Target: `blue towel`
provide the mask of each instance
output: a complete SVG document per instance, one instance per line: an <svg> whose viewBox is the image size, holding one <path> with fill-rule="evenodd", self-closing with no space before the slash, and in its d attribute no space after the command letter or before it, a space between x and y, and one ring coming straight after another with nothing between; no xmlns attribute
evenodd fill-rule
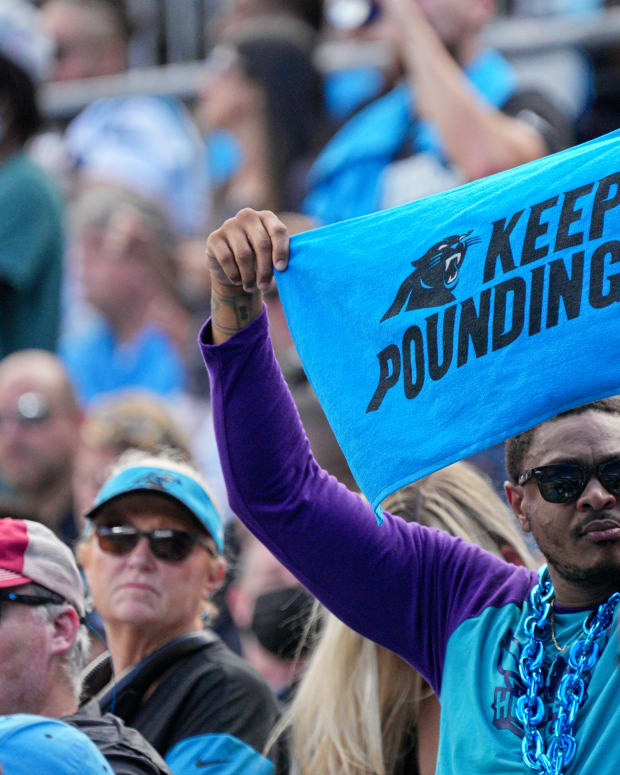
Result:
<svg viewBox="0 0 620 775"><path fill-rule="evenodd" d="M397 488L543 421L565 409L620 392L620 133L619 129L603 137L513 169L410 204L327 226L292 237L290 267L276 278L287 319L305 369L359 486L380 516L380 502Z"/></svg>

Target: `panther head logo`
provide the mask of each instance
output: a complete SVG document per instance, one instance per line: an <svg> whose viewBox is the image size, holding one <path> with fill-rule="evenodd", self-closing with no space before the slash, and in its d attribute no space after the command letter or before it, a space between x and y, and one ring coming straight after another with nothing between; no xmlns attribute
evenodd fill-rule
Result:
<svg viewBox="0 0 620 775"><path fill-rule="evenodd" d="M139 479L132 485L135 487L141 486L147 489L158 490L167 493L169 484L182 484L181 480L172 474L165 472L152 472L145 475L141 475Z"/></svg>
<svg viewBox="0 0 620 775"><path fill-rule="evenodd" d="M381 322L400 313L405 305L407 310L440 306L455 300L452 290L458 283L460 269L468 247L481 241L479 237L470 237L471 231L461 235L451 235L432 245L422 257L410 263L415 269L402 283L392 304L382 318Z"/></svg>

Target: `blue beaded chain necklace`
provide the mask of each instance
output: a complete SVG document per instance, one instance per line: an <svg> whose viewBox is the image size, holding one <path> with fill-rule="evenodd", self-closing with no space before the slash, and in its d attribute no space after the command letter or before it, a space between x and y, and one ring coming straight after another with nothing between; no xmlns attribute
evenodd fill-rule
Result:
<svg viewBox="0 0 620 775"><path fill-rule="evenodd" d="M547 567L543 566L539 572L539 582L531 591L529 601L534 613L527 617L524 626L529 639L522 650L519 661L519 673L525 685L525 692L516 703L516 716L523 726L522 756L526 765L540 775L561 775L574 758L577 746L573 729L576 716L583 702L592 671L600 655L599 640L610 627L616 606L620 600L620 593L615 593L586 618L582 626L583 633L570 649L567 668L557 688L556 697L558 712L550 742L545 751L545 742L538 727L545 722L545 709L541 694L545 683L542 671L545 641L550 637L550 619L555 592Z"/></svg>

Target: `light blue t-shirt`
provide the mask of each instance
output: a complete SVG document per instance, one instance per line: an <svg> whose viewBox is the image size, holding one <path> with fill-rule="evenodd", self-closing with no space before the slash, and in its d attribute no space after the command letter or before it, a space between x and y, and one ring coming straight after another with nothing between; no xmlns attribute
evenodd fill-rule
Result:
<svg viewBox="0 0 620 775"><path fill-rule="evenodd" d="M88 404L96 397L102 394L128 388L138 388L148 390L165 397L173 397L184 389L186 381L185 368L181 358L165 333L154 327L145 327L132 342L119 344L112 329L100 320L83 336L67 336L62 343L60 353L76 388L79 398L83 404Z"/></svg>

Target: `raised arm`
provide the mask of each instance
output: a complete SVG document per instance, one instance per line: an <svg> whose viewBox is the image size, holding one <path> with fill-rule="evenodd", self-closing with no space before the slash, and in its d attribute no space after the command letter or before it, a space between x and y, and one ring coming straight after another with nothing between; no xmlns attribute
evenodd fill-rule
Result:
<svg viewBox="0 0 620 775"><path fill-rule="evenodd" d="M462 69L478 50L480 45L476 27L479 23L474 15L474 3L455 4L451 12L440 5L433 11L438 26L447 37L454 36L453 51L449 52L446 45L427 17L418 0L380 0L395 20L399 35L399 45L408 80L415 92L419 113L437 128L449 159L461 168L467 180L473 180L533 160L548 152L543 136L531 125L520 119L511 117L483 101L472 87ZM455 31L461 29L458 38Z"/></svg>
<svg viewBox="0 0 620 775"><path fill-rule="evenodd" d="M284 270L288 266L289 235L285 226L275 214L269 211L255 211L246 207L210 235L207 241L206 252L211 277L212 299L212 334L215 345L221 343L256 319L262 311L262 292L268 289L273 277L273 269Z"/></svg>
<svg viewBox="0 0 620 775"><path fill-rule="evenodd" d="M499 590L507 579L506 566L498 560L479 562L481 551L443 533L387 516L380 527L369 504L319 467L313 456L294 403L280 371L269 340L265 312L260 309L260 291L253 288L268 282L275 262L287 260L286 235L275 215L245 211L228 221L209 238L208 253L214 286L214 322L201 330L200 344L210 375L215 430L231 508L246 525L315 596L349 626L406 658L438 689L445 646L451 632L473 607L484 606L490 590Z"/></svg>

